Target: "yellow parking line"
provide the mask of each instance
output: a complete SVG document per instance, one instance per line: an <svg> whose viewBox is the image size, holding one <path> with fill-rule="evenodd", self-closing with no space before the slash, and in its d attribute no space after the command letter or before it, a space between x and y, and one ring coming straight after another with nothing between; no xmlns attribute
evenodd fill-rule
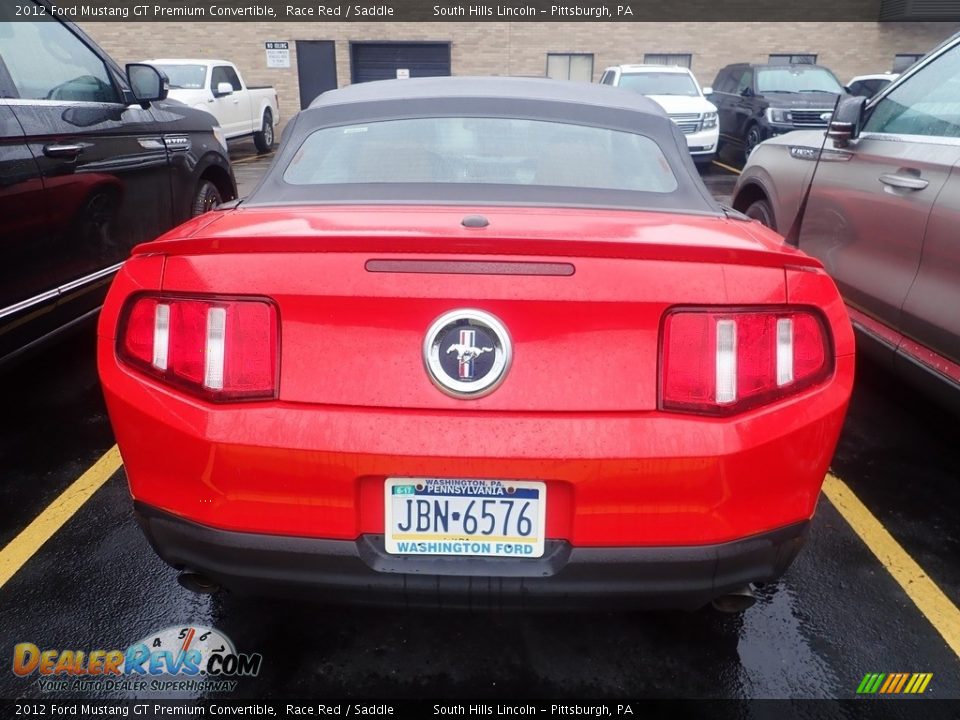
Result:
<svg viewBox="0 0 960 720"><path fill-rule="evenodd" d="M712 160L712 164L716 165L724 169L737 175L742 174L742 171L734 167L727 165L716 160Z"/></svg>
<svg viewBox="0 0 960 720"><path fill-rule="evenodd" d="M843 481L829 473L825 479L823 487L824 494L907 594L921 612L940 634L958 657L960 657L960 610L892 536Z"/></svg>
<svg viewBox="0 0 960 720"><path fill-rule="evenodd" d="M118 448L116 444L76 480L0 552L0 588L45 544L121 466L122 462Z"/></svg>
<svg viewBox="0 0 960 720"><path fill-rule="evenodd" d="M230 160L233 165L243 164L257 161L266 158L272 157L273 153L268 153L261 155L244 157L236 160Z"/></svg>

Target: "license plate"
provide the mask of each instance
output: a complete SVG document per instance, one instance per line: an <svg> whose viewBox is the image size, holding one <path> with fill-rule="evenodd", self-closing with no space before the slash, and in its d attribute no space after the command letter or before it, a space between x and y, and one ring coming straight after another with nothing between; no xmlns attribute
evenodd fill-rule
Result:
<svg viewBox="0 0 960 720"><path fill-rule="evenodd" d="M403 555L443 555L535 558L543 556L546 495L545 483L528 481L430 478L388 478L385 484L385 548L388 553Z"/></svg>

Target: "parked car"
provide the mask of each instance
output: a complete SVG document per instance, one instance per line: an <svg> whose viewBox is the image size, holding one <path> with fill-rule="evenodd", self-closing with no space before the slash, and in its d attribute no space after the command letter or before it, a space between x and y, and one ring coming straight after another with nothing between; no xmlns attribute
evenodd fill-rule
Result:
<svg viewBox="0 0 960 720"><path fill-rule="evenodd" d="M235 64L222 60L182 59L156 59L143 61L156 67L168 77L170 86L169 97L214 115L229 141L252 137L258 151L262 153L269 152L275 144L275 128L281 119L277 91L272 86L247 86Z"/></svg>
<svg viewBox="0 0 960 720"><path fill-rule="evenodd" d="M960 41L959 37L938 48L873 99L850 98L838 110L838 122L850 122L830 129L839 134L836 146L829 141L816 173L799 235L799 248L819 258L838 284L865 349L946 403L960 409L960 241L960 175ZM823 132L804 132L770 140L758 146L744 169L734 193L733 205L783 233L793 224L823 141Z"/></svg>
<svg viewBox="0 0 960 720"><path fill-rule="evenodd" d="M720 144L730 143L742 149L747 157L762 140L799 129L826 128L839 97L846 96L845 91L831 71L824 67L810 64L787 64L765 65L739 63L724 67L717 75L709 99L716 105L719 115Z"/></svg>
<svg viewBox="0 0 960 720"><path fill-rule="evenodd" d="M633 91L650 98L659 105L680 128L684 134L691 155L697 164L708 164L715 156L718 140L717 108L705 98L704 93L710 94L711 88L702 89L689 68L658 65L620 65L607 68L601 77L600 83Z"/></svg>
<svg viewBox="0 0 960 720"><path fill-rule="evenodd" d="M98 360L102 384L140 522L158 552L194 590L299 591L345 603L385 602L465 605L660 604L744 609L751 601L749 584L782 574L802 545L844 417L853 378L853 335L836 287L817 262L783 243L778 235L715 203L686 154L685 136L650 99L593 85L536 79L447 77L369 82L325 93L292 120L268 174L248 199L140 247L112 285L99 328Z"/></svg>
<svg viewBox="0 0 960 720"><path fill-rule="evenodd" d="M885 88L892 82L898 78L900 74L888 72L889 73L864 75L854 77L845 85L845 90L851 95L867 97L872 97Z"/></svg>
<svg viewBox="0 0 960 720"><path fill-rule="evenodd" d="M162 81L154 69L132 64L124 71L73 24L49 18L9 21L13 11L0 11L0 365L97 312L113 275L133 247L226 200L235 199L237 193L222 134L209 115L163 99Z"/></svg>

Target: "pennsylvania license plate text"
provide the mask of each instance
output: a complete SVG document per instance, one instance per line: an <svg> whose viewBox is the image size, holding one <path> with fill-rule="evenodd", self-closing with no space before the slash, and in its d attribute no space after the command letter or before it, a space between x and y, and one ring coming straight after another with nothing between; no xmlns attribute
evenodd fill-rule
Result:
<svg viewBox="0 0 960 720"><path fill-rule="evenodd" d="M386 509L386 550L395 554L472 555L516 557L540 557L543 553L543 521L545 509L545 484L537 482L516 481L420 478L395 478L387 481L385 489Z"/></svg>

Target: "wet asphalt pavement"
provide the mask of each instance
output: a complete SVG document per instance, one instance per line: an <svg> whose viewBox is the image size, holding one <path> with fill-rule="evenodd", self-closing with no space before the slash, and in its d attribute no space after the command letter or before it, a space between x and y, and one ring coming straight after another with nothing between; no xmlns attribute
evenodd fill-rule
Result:
<svg viewBox="0 0 960 720"><path fill-rule="evenodd" d="M32 642L43 648L119 648L170 625L215 626L233 640L239 651L263 653L261 675L241 681L232 695L250 698L319 697L515 697L810 698L852 697L867 672L931 672L935 675L924 697L960 699L960 660L827 499L823 497L807 545L781 582L760 589L758 604L742 616L723 616L708 610L692 613L656 613L545 615L335 608L288 601L190 594L176 583L176 572L157 559L135 524L121 469L0 590L0 652L10 653L15 642ZM960 603L960 456L955 419L902 387L879 369L860 361L854 398L832 468L955 603ZM7 410L0 419L0 538L6 544L114 443L96 378L91 327L0 377ZM8 672L0 672L0 698L57 697ZM269 160L248 160L241 150L236 172L243 192L254 183ZM735 177L715 166L707 171L707 183L719 198L730 193ZM102 697L123 697L124 692L105 692Z"/></svg>

